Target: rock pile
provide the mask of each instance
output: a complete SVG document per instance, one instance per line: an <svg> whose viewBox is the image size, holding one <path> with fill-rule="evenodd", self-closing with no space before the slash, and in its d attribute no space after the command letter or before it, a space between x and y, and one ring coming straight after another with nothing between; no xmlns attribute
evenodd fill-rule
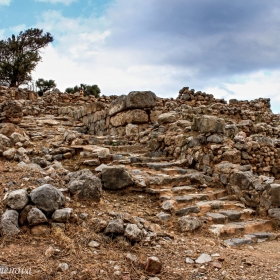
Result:
<svg viewBox="0 0 280 280"><path fill-rule="evenodd" d="M19 226L27 224L31 227L31 233L36 235L50 232L49 226L50 222L52 227L58 227L65 228L65 223L69 221L72 217L72 208L62 208L65 204L65 197L60 190L49 184L44 184L28 193L26 189L20 189L9 192L6 196L5 201L8 209L4 212L1 221L1 229L2 235L14 235L20 232Z"/></svg>

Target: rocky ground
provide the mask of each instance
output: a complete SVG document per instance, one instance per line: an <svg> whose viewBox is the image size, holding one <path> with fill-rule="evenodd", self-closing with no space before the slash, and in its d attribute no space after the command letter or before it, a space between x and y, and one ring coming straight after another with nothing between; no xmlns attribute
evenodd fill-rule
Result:
<svg viewBox="0 0 280 280"><path fill-rule="evenodd" d="M33 93L16 92L2 88L4 101L0 105L0 182L1 210L0 279L119 279L123 280L222 279L279 279L279 266L280 253L278 225L280 220L279 147L279 123L276 116L269 112L268 100L260 100L249 103L243 102L248 110L242 111L243 117L252 116L251 122L263 112L263 117L274 121L272 126L262 125L263 134L253 135L260 126L236 119L236 124L224 116L233 114L236 107L228 107L222 118L198 112L192 116L193 124L183 111L189 106L192 113L211 102L205 111L227 106L224 102L203 93L196 94L186 88L179 94L180 111L174 112L174 101L159 100L152 92L131 93L129 97L95 99L88 105L89 100L75 95L69 98L72 107L48 106L57 99L56 95L47 94L44 100L38 101ZM10 93L13 98L18 95L22 98L27 95L36 100L28 108L23 105L26 101L9 101ZM155 102L165 104L159 113L154 110ZM39 107L35 115L29 115L34 104ZM67 95L59 95L60 103ZM75 110L75 102L82 106ZM146 102L140 102L147 93ZM103 127L108 121L108 129Z"/></svg>

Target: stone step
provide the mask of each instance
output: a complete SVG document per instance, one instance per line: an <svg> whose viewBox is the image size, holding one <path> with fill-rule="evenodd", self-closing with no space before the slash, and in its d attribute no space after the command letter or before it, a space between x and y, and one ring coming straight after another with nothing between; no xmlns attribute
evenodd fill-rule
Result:
<svg viewBox="0 0 280 280"><path fill-rule="evenodd" d="M247 234L240 238L233 238L224 240L224 243L228 246L238 246L246 244L254 244L272 240L274 240L278 237L276 234L269 232L255 232L253 233Z"/></svg>
<svg viewBox="0 0 280 280"><path fill-rule="evenodd" d="M178 170L177 168L183 166L185 163L185 161L183 160L178 160L180 161L176 161L170 162L171 161L157 162L150 162L146 163L146 166L151 169L158 170L156 171L163 170L167 170L167 172L171 170L177 170L178 172L179 168ZM184 174L188 172L186 170L186 172ZM176 168L174 167L178 167Z"/></svg>
<svg viewBox="0 0 280 280"><path fill-rule="evenodd" d="M255 214L255 211L251 209L247 208L246 209L240 210L222 210L218 212L207 212L205 216L205 222L206 220L208 224L210 223L223 224L231 222L236 222L241 220L241 221L249 219Z"/></svg>
<svg viewBox="0 0 280 280"><path fill-rule="evenodd" d="M215 235L218 236L234 236L242 234L247 234L251 233L264 231L264 232L268 231L272 231L275 229L275 225L273 221L269 220L259 219L254 219L256 220L251 220L240 222L233 222L225 224L214 224L209 227L209 231Z"/></svg>
<svg viewBox="0 0 280 280"><path fill-rule="evenodd" d="M240 209L241 210L246 208L244 204L238 201L219 200L212 200L208 201L201 201L196 203L195 206L199 207L201 215L203 215L207 213L207 212L211 212L214 210L236 210Z"/></svg>

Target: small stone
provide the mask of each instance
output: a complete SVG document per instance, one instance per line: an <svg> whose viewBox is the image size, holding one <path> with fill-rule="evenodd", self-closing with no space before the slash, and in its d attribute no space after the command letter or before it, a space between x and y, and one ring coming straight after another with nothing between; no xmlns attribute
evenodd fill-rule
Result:
<svg viewBox="0 0 280 280"><path fill-rule="evenodd" d="M52 257L55 253L55 249L51 246L49 246L45 252L45 256L48 258Z"/></svg>
<svg viewBox="0 0 280 280"><path fill-rule="evenodd" d="M64 209L59 209L54 212L52 216L53 221L58 222L66 223L69 220L73 210L72 208L62 208Z"/></svg>
<svg viewBox="0 0 280 280"><path fill-rule="evenodd" d="M185 262L189 264L193 264L194 262L191 258L187 257L185 261Z"/></svg>
<svg viewBox="0 0 280 280"><path fill-rule="evenodd" d="M221 269L222 268L222 264L218 262L212 262L211 264L214 268Z"/></svg>
<svg viewBox="0 0 280 280"><path fill-rule="evenodd" d="M124 236L126 236L130 241L135 242L139 242L143 238L143 234L141 230L139 229L137 225L133 224L128 224L125 229Z"/></svg>
<svg viewBox="0 0 280 280"><path fill-rule="evenodd" d="M119 219L115 219L110 221L109 222L106 228L105 229L105 234L111 234L109 233L116 234L122 234L124 233L124 229L123 220Z"/></svg>
<svg viewBox="0 0 280 280"><path fill-rule="evenodd" d="M87 219L89 215L87 213L83 212L84 213L80 213L79 216L80 219L85 220Z"/></svg>
<svg viewBox="0 0 280 280"><path fill-rule="evenodd" d="M158 258L154 256L150 257L148 257L146 263L145 270L150 273L155 274L157 274L161 272L162 264Z"/></svg>
<svg viewBox="0 0 280 280"><path fill-rule="evenodd" d="M58 267L58 271L62 271L63 272L68 270L69 269L69 265L66 263L60 263Z"/></svg>
<svg viewBox="0 0 280 280"><path fill-rule="evenodd" d="M94 248L98 248L100 245L100 243L96 241L92 241L87 245L90 247Z"/></svg>
<svg viewBox="0 0 280 280"><path fill-rule="evenodd" d="M195 262L199 264L207 263L212 261L212 259L210 255L208 254L203 253L203 254L200 255L198 259L197 258Z"/></svg>
<svg viewBox="0 0 280 280"><path fill-rule="evenodd" d="M137 262L138 259L137 256L130 253L127 253L126 258L133 262Z"/></svg>

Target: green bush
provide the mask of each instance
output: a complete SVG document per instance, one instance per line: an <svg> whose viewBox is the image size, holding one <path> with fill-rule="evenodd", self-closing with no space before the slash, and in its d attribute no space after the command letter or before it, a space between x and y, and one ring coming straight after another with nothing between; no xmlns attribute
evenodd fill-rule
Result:
<svg viewBox="0 0 280 280"><path fill-rule="evenodd" d="M70 87L66 88L65 91L65 92L69 93L73 93L71 94L81 91L79 90L83 90L85 96L92 95L96 97L99 97L101 92L99 87L96 85L92 85L80 84L80 86Z"/></svg>

